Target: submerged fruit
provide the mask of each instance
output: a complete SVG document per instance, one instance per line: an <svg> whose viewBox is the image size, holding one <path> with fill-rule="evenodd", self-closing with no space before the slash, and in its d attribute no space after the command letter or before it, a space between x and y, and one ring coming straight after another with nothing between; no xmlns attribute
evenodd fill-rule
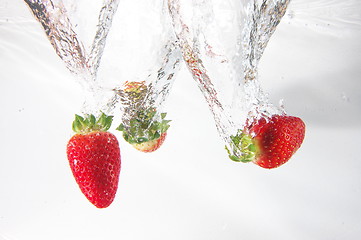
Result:
<svg viewBox="0 0 361 240"><path fill-rule="evenodd" d="M115 136L107 131L111 124L112 118L103 114L97 121L94 116L90 115L85 119L77 115L72 127L76 133L69 141L67 145L67 157L74 177L81 191L92 204L99 208L107 208L113 201L117 192L121 163L120 151L118 142Z"/></svg>
<svg viewBox="0 0 361 240"><path fill-rule="evenodd" d="M170 120L165 119L167 113L161 113L154 107L144 105L145 98L150 91L144 82L126 82L122 94L122 98L127 100L125 102L131 106L131 107L127 109L128 114L126 118L123 119L123 123L118 126L117 130L122 131L124 140L131 144L136 149L143 152L155 152L163 143L167 134L167 131L170 126L169 124Z"/></svg>
<svg viewBox="0 0 361 240"><path fill-rule="evenodd" d="M235 161L246 162L252 161L261 167L270 169L278 167L287 162L300 147L304 139L305 133L305 124L300 118L286 115L274 115L268 119L262 118L253 123L248 127L235 136L231 136L233 147L240 150L243 154L239 157L235 156L228 150L231 159Z"/></svg>

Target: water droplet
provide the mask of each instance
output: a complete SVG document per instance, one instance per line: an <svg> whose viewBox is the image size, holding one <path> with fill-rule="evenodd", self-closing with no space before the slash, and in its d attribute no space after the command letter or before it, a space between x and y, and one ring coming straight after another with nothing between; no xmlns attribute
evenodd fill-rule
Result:
<svg viewBox="0 0 361 240"><path fill-rule="evenodd" d="M350 98L347 96L345 92L342 92L341 95L340 94L342 100L346 102L350 102Z"/></svg>

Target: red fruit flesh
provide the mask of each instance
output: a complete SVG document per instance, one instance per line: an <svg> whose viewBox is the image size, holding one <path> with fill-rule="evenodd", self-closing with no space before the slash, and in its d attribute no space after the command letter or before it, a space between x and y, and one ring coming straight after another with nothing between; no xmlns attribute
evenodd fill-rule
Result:
<svg viewBox="0 0 361 240"><path fill-rule="evenodd" d="M250 127L250 133L254 135L254 141L256 148L256 156L254 162L261 167L270 169L275 168L287 162L300 147L303 141L305 134L305 124L300 118L291 116L281 115L274 115L267 121L264 117Z"/></svg>
<svg viewBox="0 0 361 240"><path fill-rule="evenodd" d="M92 204L99 208L106 208L113 202L117 190L121 164L119 144L115 136L109 132L95 131L85 134L75 134L69 141L67 147L67 154L70 166L75 179L83 193Z"/></svg>

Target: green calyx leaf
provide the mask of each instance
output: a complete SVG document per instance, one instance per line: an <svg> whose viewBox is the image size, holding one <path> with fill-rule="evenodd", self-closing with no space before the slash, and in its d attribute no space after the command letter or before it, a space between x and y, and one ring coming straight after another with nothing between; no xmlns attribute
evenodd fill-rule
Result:
<svg viewBox="0 0 361 240"><path fill-rule="evenodd" d="M231 141L229 145L230 149L226 146L225 147L228 153L230 159L236 162L242 162L246 163L255 160L255 159L257 152L257 148L251 135L248 134L243 131L239 130L237 134L235 135L230 136Z"/></svg>
<svg viewBox="0 0 361 240"><path fill-rule="evenodd" d="M107 116L107 115L103 113L99 116L98 120L93 114L87 115L84 117L81 116L76 114L72 126L74 132L83 134L88 133L94 131L107 131L111 126L113 118L113 116Z"/></svg>
<svg viewBox="0 0 361 240"><path fill-rule="evenodd" d="M167 131L170 126L169 124L170 120L165 120L166 113L161 113L157 119L157 112L155 108L151 108L149 109L144 109L137 111L135 115L131 119L125 123L120 124L117 129L118 130L123 132L123 138L131 144L137 143L142 143L158 139L161 135Z"/></svg>

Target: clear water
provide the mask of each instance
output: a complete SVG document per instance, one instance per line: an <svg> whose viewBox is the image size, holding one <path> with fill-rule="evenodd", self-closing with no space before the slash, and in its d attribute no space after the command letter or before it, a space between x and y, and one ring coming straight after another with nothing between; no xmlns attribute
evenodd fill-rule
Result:
<svg viewBox="0 0 361 240"><path fill-rule="evenodd" d="M258 1L251 0L243 1L213 1L197 0L190 2L179 0L169 0L169 6L177 36L179 40L185 62L201 90L213 114L218 131L228 146L231 141L230 136L235 134L237 130L243 128L247 120L251 121L262 116L270 116L284 111L282 107L275 106L270 103L266 94L262 89L258 80L258 66L263 53L269 41L277 26L286 12L287 7L290 1L286 0ZM242 153L233 148L235 155L239 157Z"/></svg>
<svg viewBox="0 0 361 240"><path fill-rule="evenodd" d="M42 1L36 0L25 0L36 18L41 24L50 42L59 56L64 62L69 70L76 74L90 74L95 80L97 71L104 48L107 36L110 29L114 13L116 12L119 1L117 0L104 1L101 6L89 6L89 1L46 0ZM93 21L95 12L98 17L97 22ZM90 2L94 5L94 1Z"/></svg>
<svg viewBox="0 0 361 240"><path fill-rule="evenodd" d="M181 55L177 45L176 38L173 32L170 18L168 14L165 2L159 1L134 2L130 0L128 1L123 1L119 10L113 26L115 30L111 35L109 41L110 44L104 53L103 59L105 63L100 69L99 76L105 83L107 88L111 89L115 94L113 103L119 103L120 114L122 122L128 130L130 125L130 121L136 119L138 114L142 112L148 112L155 109L157 113L152 117L152 121L160 122L162 113L166 113L165 104L171 90L177 74L180 68ZM140 83L144 85L144 91L135 98L126 93L127 83ZM139 14L144 11L147 11L147 15ZM137 42L140 44L133 44Z"/></svg>
<svg viewBox="0 0 361 240"><path fill-rule="evenodd" d="M112 107L108 108L104 107L104 90L102 84L97 78L97 73L106 42L107 36L111 28L113 18L118 6L119 0L89 1L79 1L57 0L25 0L35 17L42 26L50 42L57 54L63 61L70 72L74 73L74 78L81 84L84 90L85 100L84 106L82 110L84 114L99 114L99 109L108 114Z"/></svg>
<svg viewBox="0 0 361 240"><path fill-rule="evenodd" d="M162 119L161 115L165 114L163 105L169 94L179 69L181 56L174 38L170 38L159 52L160 56L156 62L156 66L150 74L141 80L127 81L121 86L112 90L116 93L115 100L112 104L114 105L116 102L120 102L120 109L122 113L122 122L128 130L130 124L131 119L139 119L138 114L155 110L156 114L152 117L151 122L156 121L160 123ZM127 94L127 83L135 83L139 88L139 93L133 93Z"/></svg>
<svg viewBox="0 0 361 240"><path fill-rule="evenodd" d="M41 24L49 40L57 54L63 61L68 69L74 74L75 79L82 85L85 102L81 112L85 114L97 114L101 111L111 115L119 102L123 122L128 122L140 107L161 109L162 104L167 97L179 68L180 54L177 49L175 37L171 32L170 19L167 19L167 10L164 5L157 3L153 8L157 15L153 23L160 34L155 40L150 36L145 37L153 41L158 40L157 44L149 45L145 51L157 53L151 60L151 64L145 67L141 66L137 68L138 73L129 76L125 79L121 79L121 73L116 76L112 73L115 68L123 72L128 71L130 67L123 64L122 66L117 65L117 56L127 57L127 52L118 47L107 52L104 67L98 77L98 71L103 55L108 35L112 30L112 23L119 4L119 0L91 1L43 0L25 0L36 18ZM147 89L141 101L135 102L131 99L127 98L123 91L124 83L133 81L146 83ZM130 40L134 34L126 30L128 25L136 23L128 20L112 34L112 43L118 45L128 45L124 40L128 35ZM129 11L126 2L122 2L121 8ZM141 80L138 72L144 72ZM121 15L116 21L123 22ZM160 119L160 112L154 118ZM109 62L107 58L113 59ZM148 20L153 19L148 16Z"/></svg>
<svg viewBox="0 0 361 240"><path fill-rule="evenodd" d="M244 128L245 124L263 116L268 116L285 112L282 102L278 105L272 104L259 82L258 75L258 66L269 41L285 14L288 19L308 14L318 19L313 27L322 28L332 27L320 16L330 16L334 21L334 28L342 29L342 24L347 23L354 29L361 28L357 20L361 17L351 9L356 5L352 0L341 3L326 4L321 1L313 4L312 11L304 12L302 4L308 4L298 2L286 13L290 0L223 0L208 1L202 0L187 1L183 0L151 1L147 5L133 4L129 1L122 2L121 11L134 11L134 19L116 17L119 0L93 1L47 1L25 0L35 16L42 26L56 52L83 87L85 100L82 112L86 114L104 112L111 115L119 102L123 122L129 121L140 107L147 109L156 108L159 113L154 120L159 120L163 104L169 94L180 64L180 50L189 69L201 90L213 114L218 132L227 145L230 145L230 136L235 135L238 130ZM123 90L125 82L145 82L147 90L141 101L137 102L127 98ZM105 52L105 63L101 64L108 34L111 30L114 17L118 21L111 37L110 50ZM148 7L152 11L145 17L137 16L137 12ZM124 58L129 59L129 64L120 66L117 62L123 62ZM133 41L140 42L135 47L129 48ZM344 11L339 15L338 7ZM235 155L243 154L235 151Z"/></svg>
<svg viewBox="0 0 361 240"><path fill-rule="evenodd" d="M0 98L2 115L0 142L0 188L2 194L0 208L0 238L12 240L85 239L170 239L174 240L195 239L199 240L218 239L236 240L241 239L268 240L285 239L361 239L361 183L360 179L361 165L359 152L361 128L361 68L361 0L293 0L289 3L287 11L265 49L258 66L258 79L264 93L269 93L269 102L276 103L283 97L287 113L302 117L308 126L306 139L302 147L288 164L272 171L267 171L252 164L237 164L229 161L214 125L213 118L202 95L187 68L181 68L171 93L164 103L173 122L167 140L162 148L154 154L145 155L136 151L123 141L119 132L115 132L121 145L123 169L120 178L119 194L110 208L101 211L86 203L71 175L64 151L66 142L71 135L70 124L82 101L77 94L78 86L54 51L41 26L32 15L24 1L0 0ZM157 76L159 51L166 42L161 36L160 1L140 0L121 0L113 20L96 78L107 88L120 87L126 81L146 79L149 74ZM228 21L233 22L234 16L227 5L223 8L212 8L221 29L227 29ZM223 62L222 47L229 51L233 48L209 41L208 53ZM218 37L235 41L238 32L224 31ZM221 97L232 102L232 92ZM221 86L211 77L215 90ZM212 61L202 59L205 67ZM99 11L91 21L97 21ZM222 11L228 15L221 18Z"/></svg>

